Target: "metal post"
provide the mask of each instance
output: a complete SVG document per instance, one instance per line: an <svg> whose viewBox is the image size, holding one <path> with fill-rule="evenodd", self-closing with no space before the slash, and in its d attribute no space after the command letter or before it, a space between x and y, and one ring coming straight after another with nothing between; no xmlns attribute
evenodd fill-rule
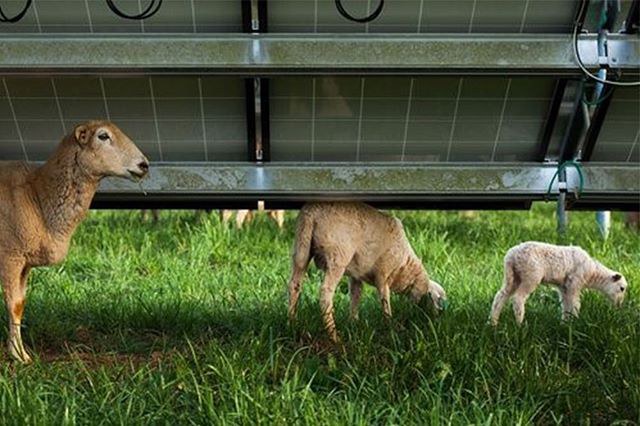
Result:
<svg viewBox="0 0 640 426"><path fill-rule="evenodd" d="M558 197L556 210L557 218L557 231L560 236L564 236L565 235L568 222L568 217L566 211L566 198L567 192L566 173L566 169L562 168L558 174L558 183L559 193Z"/></svg>

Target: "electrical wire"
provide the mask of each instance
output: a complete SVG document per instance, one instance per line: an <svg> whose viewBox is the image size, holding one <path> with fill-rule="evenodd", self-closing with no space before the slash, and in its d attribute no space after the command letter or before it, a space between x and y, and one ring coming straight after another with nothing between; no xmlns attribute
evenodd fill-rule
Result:
<svg viewBox="0 0 640 426"><path fill-rule="evenodd" d="M366 23L370 22L374 20L379 16L383 9L384 5L384 0L380 0L380 2L376 10L368 16L362 18L358 18L353 16L349 14L343 6L341 0L335 0L335 4L338 11L342 16L349 20L360 23Z"/></svg>
<svg viewBox="0 0 640 426"><path fill-rule="evenodd" d="M131 15L125 13L118 9L113 0L105 0L109 8L113 12L120 17L125 19L136 20L141 20L146 19L152 16L158 12L162 4L162 0L152 0L149 4L147 8L143 11L136 15L135 14Z"/></svg>
<svg viewBox="0 0 640 426"><path fill-rule="evenodd" d="M25 6L21 12L12 17L8 17L2 10L0 7L0 22L7 23L15 23L21 20L24 16L28 10L32 3L32 0L27 0Z"/></svg>
<svg viewBox="0 0 640 426"><path fill-rule="evenodd" d="M579 180L579 185L576 192L574 189L575 196L577 200L582 193L584 189L584 177L581 164L578 162L573 160L569 160L559 164L557 169L549 183L547 191L545 198L547 198L551 193L554 181L561 176L559 174L569 166L571 166L575 168L578 174Z"/></svg>
<svg viewBox="0 0 640 426"><path fill-rule="evenodd" d="M578 44L578 33L581 27L580 23L576 20L573 31L572 44L574 56L579 67L586 76L593 80L607 85L623 87L635 87L640 86L640 81L627 82L613 81L601 78L589 71L583 63L579 53ZM580 8L577 17L582 15L589 0L582 0Z"/></svg>
<svg viewBox="0 0 640 426"><path fill-rule="evenodd" d="M598 105L610 97L614 93L615 89L611 87L607 87L603 85L602 90L599 95L596 89L599 85L597 83L592 86L588 88L593 89L594 93L593 100L588 99L586 91L583 91L582 101L585 105L590 106L596 106ZM586 77L584 78L585 86L588 80Z"/></svg>

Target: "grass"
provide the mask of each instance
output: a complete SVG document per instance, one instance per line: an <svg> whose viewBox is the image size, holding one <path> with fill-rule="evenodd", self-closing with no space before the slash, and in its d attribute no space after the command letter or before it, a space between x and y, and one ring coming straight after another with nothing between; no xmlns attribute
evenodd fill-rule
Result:
<svg viewBox="0 0 640 426"><path fill-rule="evenodd" d="M389 324L384 321L373 288L365 288L359 322L349 321L346 280L336 296L337 324L345 344L344 354L331 348L323 331L316 297L321 274L312 269L306 282L296 325L290 328L286 318L286 285L294 226L293 213L281 233L262 215L243 232L221 226L216 214L199 217L191 212L162 212L161 224L142 223L137 212L93 212L78 230L65 264L35 271L31 277L24 333L28 346L37 354L34 365L22 366L9 362L5 350L0 353L0 407L3 424L158 424L197 423L252 424L256 423L347 424L471 424L640 423L640 291L640 236L626 230L616 214L610 238L605 242L599 237L592 213L572 213L566 242L557 237L552 206L537 204L531 212L481 212L476 219L465 219L452 212L399 213L411 241L433 277L444 285L450 297L449 311L436 318L398 295L391 300L395 316ZM581 318L562 324L557 296L549 289L540 289L529 300L525 325L518 329L508 308L497 330L486 325L491 299L501 283L503 254L512 245L529 239L580 244L599 260L625 274L632 288L623 309L615 310L600 294L585 293Z"/></svg>

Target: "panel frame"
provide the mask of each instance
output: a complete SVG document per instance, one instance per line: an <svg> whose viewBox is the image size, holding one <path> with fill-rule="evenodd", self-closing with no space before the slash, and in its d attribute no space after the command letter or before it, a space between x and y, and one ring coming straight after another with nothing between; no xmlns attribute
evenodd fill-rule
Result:
<svg viewBox="0 0 640 426"><path fill-rule="evenodd" d="M200 208L218 205L247 206L263 199L272 206L288 207L311 201L357 200L398 207L459 208L472 205L478 208L528 208L533 201L556 200L560 189L556 180L548 194L548 187L557 169L557 163L467 164L415 163L411 164L305 163L292 164L272 163L261 165L246 163L163 163L153 165L150 177L141 185L115 177L102 181L95 207L142 206L146 205ZM637 208L640 197L640 169L634 166L611 163L583 164L584 187L578 203L607 202L619 208ZM567 184L571 191L577 189L579 182L578 172L567 168Z"/></svg>
<svg viewBox="0 0 640 426"><path fill-rule="evenodd" d="M558 75L582 75L575 62L569 35L477 35L333 35L271 35L267 34L225 35L181 35L167 36L147 34L135 37L112 35L108 36L30 35L0 37L0 74L94 74L102 75L128 73L215 74L234 74L255 76L303 74L310 75L346 74L413 75L433 74ZM640 61L640 38L617 34L608 36L610 58L615 68L636 70ZM599 68L597 49L597 35L580 35L579 47L583 61L588 68Z"/></svg>

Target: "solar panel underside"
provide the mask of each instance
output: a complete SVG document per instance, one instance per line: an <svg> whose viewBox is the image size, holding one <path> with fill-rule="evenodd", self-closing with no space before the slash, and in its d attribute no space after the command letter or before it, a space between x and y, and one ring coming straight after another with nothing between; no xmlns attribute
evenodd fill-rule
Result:
<svg viewBox="0 0 640 426"><path fill-rule="evenodd" d="M243 81L238 78L212 77L152 77L101 78L83 77L36 78L6 77L0 81L0 160L25 159L36 161L46 159L63 135L69 133L75 124L86 120L108 118L118 124L153 161L245 161L247 157L247 146L244 89Z"/></svg>
<svg viewBox="0 0 640 426"><path fill-rule="evenodd" d="M617 89L612 100L592 156L591 161L598 162L607 161L640 163L640 88Z"/></svg>
<svg viewBox="0 0 640 426"><path fill-rule="evenodd" d="M371 77L285 77L273 79L271 93L271 148L273 161L534 161L547 115L555 81L548 78ZM243 79L232 77L129 77L124 78L72 77L4 77L0 89L0 159L46 159L59 139L81 121L96 118L110 118L124 129L154 161L244 161L248 158Z"/></svg>
<svg viewBox="0 0 640 426"><path fill-rule="evenodd" d="M578 3L576 0L394 0L386 2L382 14L374 22L363 24L348 21L338 13L333 0L268 0L269 32L436 33L440 32L463 33L566 33L571 31ZM0 33L215 33L241 32L241 0L165 0L157 14L143 21L132 21L117 17L103 0L35 0L23 19L16 24L0 24ZM354 16L365 16L377 7L379 0L342 0L344 7ZM124 13L135 14L147 7L149 0L113 0ZM11 17L24 7L26 0L3 0L2 9ZM623 0L616 26L618 30L633 0ZM599 18L600 10L592 7L587 17L587 28L592 28Z"/></svg>
<svg viewBox="0 0 640 426"><path fill-rule="evenodd" d="M518 78L400 77L329 77L303 78L277 78L273 80L271 99L271 148L273 161L534 161L546 120L555 81L547 78L522 79Z"/></svg>
<svg viewBox="0 0 640 426"><path fill-rule="evenodd" d="M0 32L8 33L209 33L213 33L242 32L240 0L164 0L157 14L142 21L122 19L111 11L104 0L33 0L33 4L22 20L14 24L0 24ZM135 14L147 7L149 0L113 0L117 7L126 14ZM26 0L2 0L2 7L6 15L13 16L24 7Z"/></svg>

